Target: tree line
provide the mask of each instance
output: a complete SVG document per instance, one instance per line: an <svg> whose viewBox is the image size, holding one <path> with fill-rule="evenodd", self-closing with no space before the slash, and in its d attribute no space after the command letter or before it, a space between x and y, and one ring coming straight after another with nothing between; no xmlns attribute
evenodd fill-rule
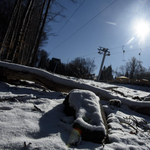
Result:
<svg viewBox="0 0 150 150"><path fill-rule="evenodd" d="M147 70L142 64L142 61L137 60L135 57L133 57L127 61L126 64L119 67L119 71L117 68L114 72L117 78L117 76L125 76L131 79L145 79L150 80L150 66Z"/></svg>
<svg viewBox="0 0 150 150"><path fill-rule="evenodd" d="M61 60L53 58L50 61L49 56L49 55L45 50L42 50L38 51L37 63L37 67L40 68L45 69L45 70L59 74L65 75L66 76L70 76L79 78L90 79L96 79L95 76L94 72L96 68L95 62L89 58L78 57L71 61L65 64L66 63L61 63ZM107 67L105 66L103 67L100 80L103 81L112 80L113 78L113 70L111 65Z"/></svg>
<svg viewBox="0 0 150 150"><path fill-rule="evenodd" d="M62 63L60 59L56 59L56 58L49 59L49 54L44 50L39 50L38 53L37 61L36 62L36 66L39 68L45 69L45 70L59 74L67 76L70 76L80 78L92 79L95 75L94 73L96 66L94 60L89 59L91 58L86 58L78 57L71 61L67 63Z"/></svg>
<svg viewBox="0 0 150 150"><path fill-rule="evenodd" d="M38 50L42 49L41 48L46 42L48 38L48 31L51 31L51 28L49 24L50 21L53 21L59 16L63 17L62 12L64 8L57 0L1 0L0 3L0 23L1 21L0 28L0 60L8 60L12 62L22 64L24 65L35 66Z"/></svg>
<svg viewBox="0 0 150 150"><path fill-rule="evenodd" d="M61 61L59 59L57 62L49 59L49 56L47 52L43 50L39 50L41 51L38 51L38 55L36 63L37 63L37 67L53 72L67 76L71 76L79 78L93 79L94 75L95 76L94 72L96 68L95 62L89 58L86 59L81 57L78 57L71 61L65 64L66 63L61 63ZM120 66L119 69L113 70L111 65L110 64L107 68L106 66L103 67L100 79L102 81L112 80L116 77L121 76L125 76L131 79L145 79L150 80L150 66L147 70L142 64L142 61L137 60L135 57L133 57L127 61L125 65ZM88 75L92 75L93 73L93 77L92 77Z"/></svg>

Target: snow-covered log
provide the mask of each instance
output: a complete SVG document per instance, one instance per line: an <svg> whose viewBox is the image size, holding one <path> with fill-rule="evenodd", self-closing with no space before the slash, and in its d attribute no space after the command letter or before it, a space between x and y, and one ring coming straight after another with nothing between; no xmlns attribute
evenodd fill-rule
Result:
<svg viewBox="0 0 150 150"><path fill-rule="evenodd" d="M73 89L66 98L64 102L65 106L65 113L69 116L74 116L75 119L73 123L73 128L78 131L78 135L77 137L80 137L80 135L82 139L86 141L89 141L97 143L102 143L102 142L107 135L107 129L108 129L105 115L104 111L100 103L100 101L99 97L94 94L93 92L86 90ZM78 138L77 138L77 142L78 140ZM75 143L76 141L76 140L74 141Z"/></svg>
<svg viewBox="0 0 150 150"><path fill-rule="evenodd" d="M0 72L1 78L3 77L7 77L7 79L22 79L26 80L33 81L42 85L49 89L56 91L67 92L69 93L72 89L84 89L92 91L97 95L99 95L106 98L110 99L113 97L108 97L111 94L107 94L109 93L109 90L103 89L89 85L85 83L78 81L76 81L68 77L57 75L44 70L38 68L30 67L22 65L0 61Z"/></svg>
<svg viewBox="0 0 150 150"><path fill-rule="evenodd" d="M2 77L6 77L9 79L21 79L33 81L42 85L48 88L49 89L56 91L67 92L69 93L72 89L82 89L89 90L93 92L97 95L101 97L99 98L106 100L117 99L121 100L122 103L127 105L131 108L138 112L149 115L150 117L150 102L146 101L142 101L134 100L131 98L124 97L120 95L116 95L116 94L109 90L104 89L97 87L78 81L73 80L68 77L53 74L44 70L39 69L11 63L4 62L0 61L0 75L2 79Z"/></svg>

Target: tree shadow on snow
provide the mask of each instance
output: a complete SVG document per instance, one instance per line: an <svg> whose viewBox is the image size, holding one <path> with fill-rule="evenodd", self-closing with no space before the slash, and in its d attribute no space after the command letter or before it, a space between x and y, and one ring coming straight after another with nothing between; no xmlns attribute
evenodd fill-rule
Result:
<svg viewBox="0 0 150 150"><path fill-rule="evenodd" d="M68 139L68 137L67 132L69 135L69 132L65 131L65 128L60 126L61 118L65 115L63 111L64 109L64 105L62 104L60 104L58 105L51 110L44 114L43 115L40 119L39 121L39 125L40 129L39 132L35 133L30 133L30 137L31 136L36 139L44 138L49 137L54 135L52 134L56 134L56 136L59 136L59 134L61 138L66 144Z"/></svg>
<svg viewBox="0 0 150 150"><path fill-rule="evenodd" d="M25 95L32 94L38 97L39 98L45 98L54 99L52 98L57 99L64 98L64 97L61 92L57 92L53 91L48 92L44 91L41 89L29 87L18 87L14 85L10 86L10 85L4 82L1 82L0 87L0 91L3 92L10 92L11 90L11 93L16 95L21 94Z"/></svg>
<svg viewBox="0 0 150 150"><path fill-rule="evenodd" d="M58 136L58 138L61 138L63 142L67 145L71 134L70 132L66 130L64 126L61 126L60 122L61 123L62 123L61 120L63 117L67 117L66 116L64 112L64 104L59 104L51 110L46 113L41 117L39 121L39 125L40 129L39 132L35 133L30 133L30 136L35 139L48 138L50 138L52 136ZM87 148L94 149L100 146L100 144L95 143L87 141L81 141L81 143L77 146L71 146L71 148L76 148L80 149ZM67 123L66 126L68 125Z"/></svg>

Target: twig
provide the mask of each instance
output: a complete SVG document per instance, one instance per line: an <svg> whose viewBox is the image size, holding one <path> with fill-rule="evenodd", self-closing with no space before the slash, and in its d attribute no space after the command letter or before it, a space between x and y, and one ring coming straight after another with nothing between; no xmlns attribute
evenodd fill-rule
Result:
<svg viewBox="0 0 150 150"><path fill-rule="evenodd" d="M24 148L30 147L29 146L33 143L26 144L26 142L24 142Z"/></svg>
<svg viewBox="0 0 150 150"><path fill-rule="evenodd" d="M120 121L120 123L124 123L128 125L134 129L136 131L134 132L132 131L129 133L133 134L137 134L139 130L140 131L142 132L143 130L147 130L145 131L150 130L150 127L147 126L147 122L143 119L140 120L142 121L139 121L136 119L137 118L131 115L128 117L126 117L122 118L126 121ZM131 124L133 124L137 127L135 127Z"/></svg>
<svg viewBox="0 0 150 150"><path fill-rule="evenodd" d="M130 119L132 119L132 121L134 121L136 125L136 127L142 127L142 129L144 129L144 130L150 130L150 128L142 124L142 123L137 121L137 119L134 116L130 116ZM144 119L141 119L143 121L143 123L147 125L147 122ZM132 118L133 118L133 119Z"/></svg>
<svg viewBox="0 0 150 150"><path fill-rule="evenodd" d="M34 104L33 103L35 110L36 110L40 112L44 112Z"/></svg>
<svg viewBox="0 0 150 150"><path fill-rule="evenodd" d="M128 125L133 128L136 132L137 135L138 131L134 126L133 127L130 123L126 122L120 121L120 123L124 123Z"/></svg>
<svg viewBox="0 0 150 150"><path fill-rule="evenodd" d="M106 139L106 135L102 141L103 148L104 148Z"/></svg>

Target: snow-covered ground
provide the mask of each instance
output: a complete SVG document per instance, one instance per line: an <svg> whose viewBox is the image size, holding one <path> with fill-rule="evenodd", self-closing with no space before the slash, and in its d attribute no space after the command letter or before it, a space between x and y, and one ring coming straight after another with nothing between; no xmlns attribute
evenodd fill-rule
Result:
<svg viewBox="0 0 150 150"><path fill-rule="evenodd" d="M63 102L65 98L65 93L58 92L52 91L45 91L43 88L33 87L34 83L30 84L33 86L20 86L22 85L17 86L8 84L4 82L0 82L0 146L0 150L19 150L27 149L32 150L54 150L60 149L64 150L69 149L93 149L118 150L122 149L129 150L146 150L150 149L150 117L133 111L123 104L121 107L117 107L110 105L108 101L100 100L108 117L107 119L109 130L109 135L110 143L103 145L85 141L82 140L80 144L76 146L67 146L70 139L73 133L73 129L71 125L73 118L65 115L63 111L64 107ZM150 88L148 87L137 86L129 85L115 85L103 83L95 82L94 81L78 79L78 82L83 83L97 87L105 89L114 89L120 92L124 93L125 96L130 97L138 96L143 98L149 95ZM76 81L77 79L69 77L70 79ZM61 120L66 120L66 124L65 122Z"/></svg>

